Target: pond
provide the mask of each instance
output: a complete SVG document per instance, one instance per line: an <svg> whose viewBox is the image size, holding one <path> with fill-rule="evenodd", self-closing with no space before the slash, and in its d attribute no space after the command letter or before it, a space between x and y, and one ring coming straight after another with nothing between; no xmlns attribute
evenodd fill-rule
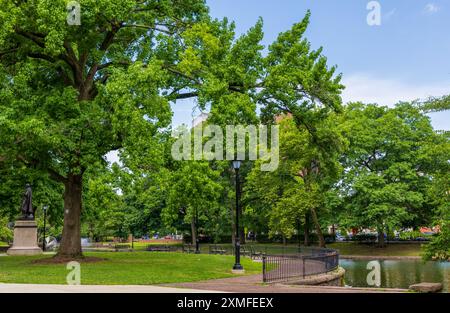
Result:
<svg viewBox="0 0 450 313"><path fill-rule="evenodd" d="M429 262L425 263L419 260L379 260L381 272L381 288L403 288L407 289L410 285L423 282L430 282L443 283L445 292L450 292L450 262ZM340 259L340 265L346 270L345 277L345 284L354 287L370 287L367 282L367 277L372 269L366 269L369 261L361 260L354 260Z"/></svg>

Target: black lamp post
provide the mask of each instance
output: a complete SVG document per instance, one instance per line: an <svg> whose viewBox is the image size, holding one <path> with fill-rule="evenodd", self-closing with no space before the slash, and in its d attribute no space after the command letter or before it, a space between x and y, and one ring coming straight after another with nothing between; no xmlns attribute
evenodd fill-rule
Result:
<svg viewBox="0 0 450 313"><path fill-rule="evenodd" d="M240 247L239 220L239 201L240 195L239 174L239 170L241 165L241 161L237 160L233 161L233 167L235 171L236 175L235 174L236 184L236 228L235 249L235 264L232 270L236 270L241 271L244 269L240 263Z"/></svg>
<svg viewBox="0 0 450 313"><path fill-rule="evenodd" d="M44 223L43 240L43 250L45 253L46 249L46 214L48 207L48 205L44 205L43 207L44 219Z"/></svg>
<svg viewBox="0 0 450 313"><path fill-rule="evenodd" d="M198 221L198 210L196 207L195 212L194 222L195 224L195 238L196 236L195 245L195 254L200 254L199 244Z"/></svg>

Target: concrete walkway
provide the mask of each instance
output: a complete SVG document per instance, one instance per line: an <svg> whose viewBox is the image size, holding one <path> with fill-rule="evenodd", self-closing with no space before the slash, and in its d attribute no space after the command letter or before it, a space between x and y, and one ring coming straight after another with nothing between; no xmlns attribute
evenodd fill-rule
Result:
<svg viewBox="0 0 450 313"><path fill-rule="evenodd" d="M204 282L190 283L173 284L165 286L131 286L119 285L115 286L81 285L77 286L61 285L20 284L4 284L0 283L0 294L3 293L191 293L195 294L204 293L224 293L228 292L235 293L382 293L400 293L408 291L401 289L380 289L358 288L327 287L317 286L290 286L278 284L270 285L255 284L247 283L245 284L239 283L239 278L232 278L230 279L223 279Z"/></svg>
<svg viewBox="0 0 450 313"><path fill-rule="evenodd" d="M215 290L224 292L241 293L403 293L408 291L403 289L352 288L342 287L320 286L305 286L276 284L262 284L262 275L252 275L250 276L244 276L222 279L211 280L198 282L186 283L167 284L168 287L189 288L204 290Z"/></svg>
<svg viewBox="0 0 450 313"><path fill-rule="evenodd" d="M127 286L123 285L111 286L78 285L58 285L24 284L6 284L0 283L0 293L20 293L24 294L31 293L222 293L211 291L180 288L155 286Z"/></svg>

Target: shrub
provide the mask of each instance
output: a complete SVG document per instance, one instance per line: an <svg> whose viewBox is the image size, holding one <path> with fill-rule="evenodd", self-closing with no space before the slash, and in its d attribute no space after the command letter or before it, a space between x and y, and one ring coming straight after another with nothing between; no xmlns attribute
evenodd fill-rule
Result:
<svg viewBox="0 0 450 313"><path fill-rule="evenodd" d="M377 235L375 234L371 234L359 233L352 237L352 241L363 242L376 242L377 238Z"/></svg>
<svg viewBox="0 0 450 313"><path fill-rule="evenodd" d="M13 237L13 232L8 226L8 221L6 217L4 218L0 218L0 241L8 242L12 241Z"/></svg>

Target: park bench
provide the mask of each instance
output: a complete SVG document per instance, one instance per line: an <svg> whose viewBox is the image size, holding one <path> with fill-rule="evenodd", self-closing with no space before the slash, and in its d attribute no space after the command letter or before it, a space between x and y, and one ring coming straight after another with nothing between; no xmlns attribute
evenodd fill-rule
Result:
<svg viewBox="0 0 450 313"><path fill-rule="evenodd" d="M153 252L172 252L176 251L176 247L175 246L165 245L148 245L146 249L146 251Z"/></svg>
<svg viewBox="0 0 450 313"><path fill-rule="evenodd" d="M252 257L252 249L251 245L250 247L245 246L241 246L240 251L242 256L247 257Z"/></svg>
<svg viewBox="0 0 450 313"><path fill-rule="evenodd" d="M195 246L191 244L184 244L182 248L184 254L185 253L189 253L187 254L195 253Z"/></svg>
<svg viewBox="0 0 450 313"><path fill-rule="evenodd" d="M222 255L226 254L227 250L223 247L216 245L210 245L209 248L209 254L217 254Z"/></svg>
<svg viewBox="0 0 450 313"><path fill-rule="evenodd" d="M128 252L132 251L131 245L127 244L115 244L113 248L115 252L124 251L128 251Z"/></svg>
<svg viewBox="0 0 450 313"><path fill-rule="evenodd" d="M250 246L251 254L250 258L251 257L253 259L262 259L262 257L266 255L266 253L262 251L260 251L256 249L252 246Z"/></svg>

